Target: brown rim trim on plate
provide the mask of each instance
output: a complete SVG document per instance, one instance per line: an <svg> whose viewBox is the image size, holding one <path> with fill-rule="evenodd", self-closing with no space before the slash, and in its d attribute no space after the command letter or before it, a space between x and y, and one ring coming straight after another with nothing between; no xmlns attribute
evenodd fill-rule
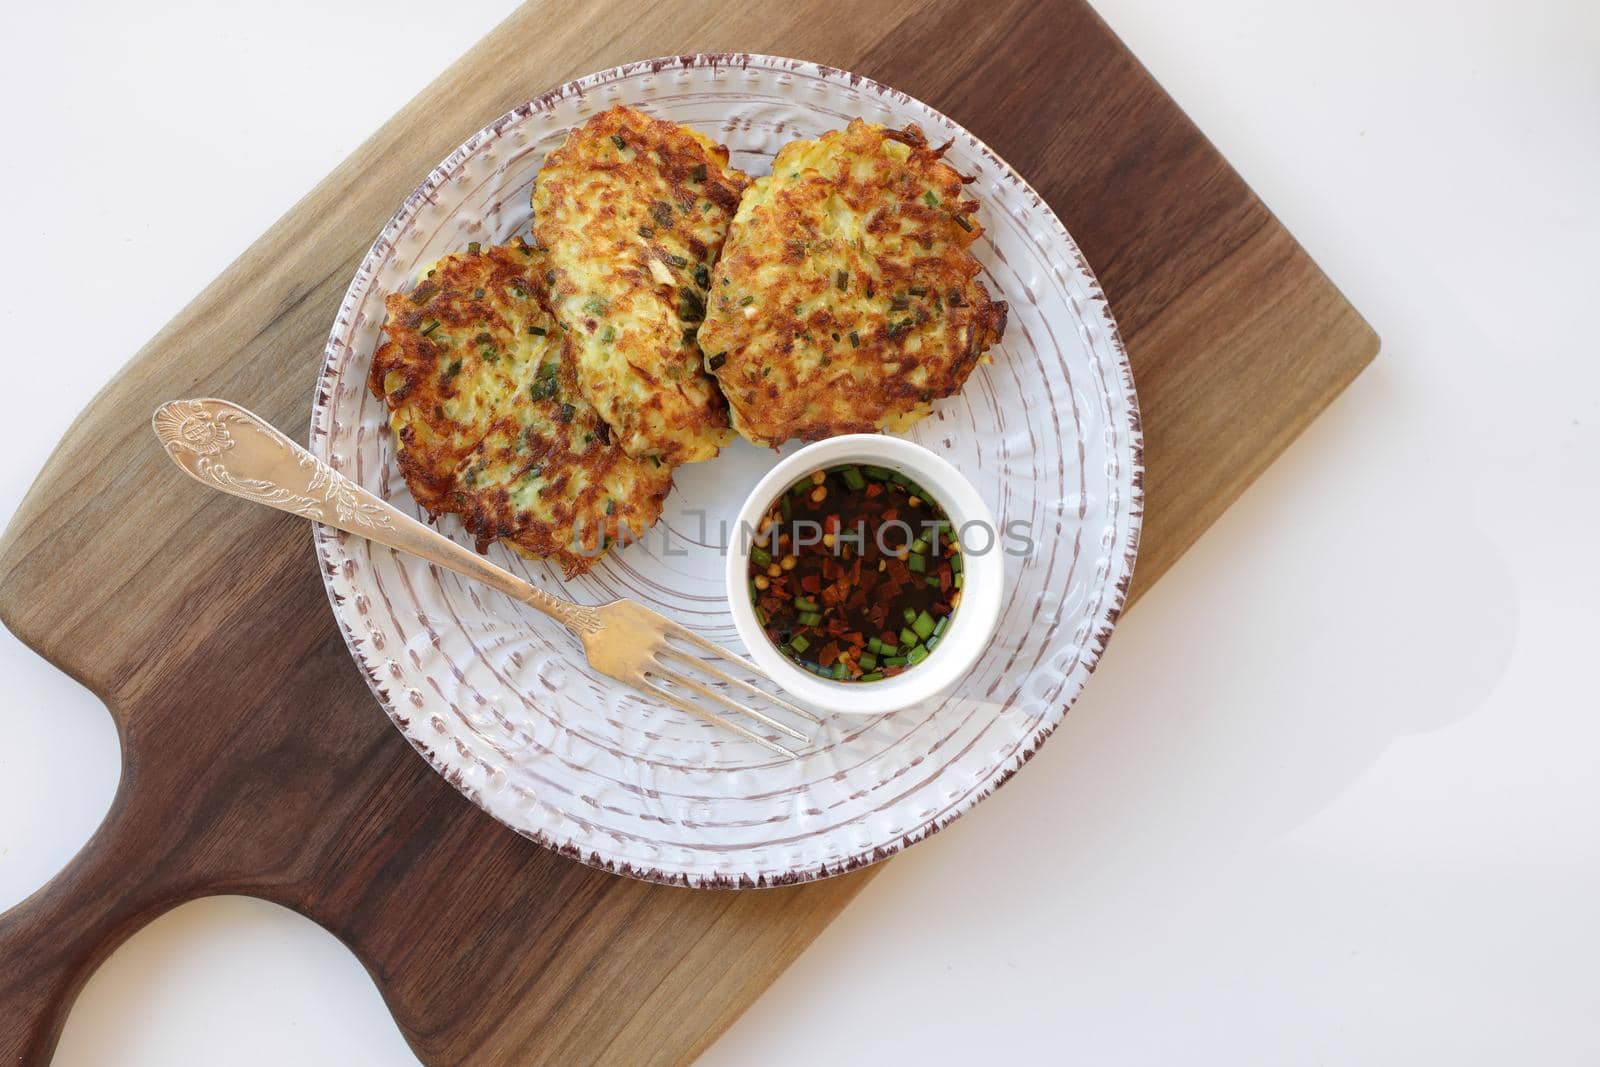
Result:
<svg viewBox="0 0 1600 1067"><path fill-rule="evenodd" d="M655 73L674 68L747 68L753 65L778 72L810 68L826 80L845 78L851 87L928 110L970 141L1007 181L1020 189L1048 216L1086 286L1088 298L1103 308L1111 349L1129 408L1126 417L1133 460L1124 563L1128 572L1114 585L1082 662L1086 678L1094 672L1125 606L1138 552L1144 507L1144 446L1141 416L1129 358L1100 283L1061 220L1032 186L981 139L924 102L867 77L820 63L752 53L714 53L672 56L627 63L568 82L508 112L475 133L440 163L400 206L362 260L356 278L369 274L375 260L388 254L400 227L477 149L483 138L497 136L506 125L644 70ZM326 552L334 534L324 527L313 526L313 537L330 602L343 639L375 696L408 741L438 773L488 815L529 840L591 867L645 881L697 888L756 888L798 884L847 873L886 859L940 831L1009 781L1037 752L1076 700L1076 694L1019 746L1015 764L941 814L891 845L874 847L837 863L755 876L695 876L617 862L512 825L495 815L482 797L409 730L411 720L402 713L341 612L339 598L329 580L336 571ZM314 454L323 413L333 401L328 375L342 343L340 335L356 285L353 281L334 323L314 393L310 441Z"/></svg>

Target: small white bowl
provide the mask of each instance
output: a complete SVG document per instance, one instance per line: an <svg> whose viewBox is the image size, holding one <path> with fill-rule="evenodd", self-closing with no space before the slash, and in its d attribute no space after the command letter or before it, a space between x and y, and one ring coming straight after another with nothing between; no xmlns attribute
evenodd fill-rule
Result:
<svg viewBox="0 0 1600 1067"><path fill-rule="evenodd" d="M726 572L728 598L738 633L755 663L787 693L822 710L850 714L877 714L901 709L944 694L966 676L987 646L997 622L1004 591L1004 556L998 527L991 512L970 482L945 460L921 446L902 439L878 434L855 434L832 438L807 446L775 465L750 492L730 533ZM844 682L824 679L795 665L774 646L757 620L748 591L751 532L776 498L811 472L854 462L897 470L928 491L946 513L963 542L963 597L936 649L922 663L894 677L874 682Z"/></svg>

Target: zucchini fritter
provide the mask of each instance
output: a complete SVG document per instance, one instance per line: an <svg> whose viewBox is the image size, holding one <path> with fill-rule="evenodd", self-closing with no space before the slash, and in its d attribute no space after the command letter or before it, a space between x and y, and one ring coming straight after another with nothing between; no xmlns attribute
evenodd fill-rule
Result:
<svg viewBox="0 0 1600 1067"><path fill-rule="evenodd" d="M810 440L852 432L901 431L930 412L931 401L959 392L979 359L1004 334L1006 304L990 300L969 247L983 231L973 217L977 204L960 196L964 181L914 125L898 132L857 120L816 140L790 142L775 156L772 175L758 179L744 195L715 271L716 284L698 340L731 406L733 426L751 441L773 447L793 437Z"/></svg>
<svg viewBox="0 0 1600 1067"><path fill-rule="evenodd" d="M457 514L482 551L497 537L527 556L552 558L571 576L587 569L624 531L637 536L655 522L671 485L671 468L655 461L632 459L611 441L609 428L576 389L566 337L542 304L545 255L533 245L520 243L448 255L409 293L387 296L386 340L375 354L368 387L386 402L397 441L398 464L415 498L434 519L445 512Z"/></svg>
<svg viewBox="0 0 1600 1067"><path fill-rule="evenodd" d="M538 176L533 197L534 235L550 253L552 309L572 336L579 386L631 456L656 456L671 464L712 458L731 439L725 402L707 373L694 334L703 317L712 268L748 177L728 167L727 150L688 128L618 106L591 118L550 154Z"/></svg>

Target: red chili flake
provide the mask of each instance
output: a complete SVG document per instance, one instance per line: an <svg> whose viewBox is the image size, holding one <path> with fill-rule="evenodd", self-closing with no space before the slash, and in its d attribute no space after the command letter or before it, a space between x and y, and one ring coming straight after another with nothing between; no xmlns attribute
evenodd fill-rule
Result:
<svg viewBox="0 0 1600 1067"><path fill-rule="evenodd" d="M881 494L883 490L882 484L875 482L870 482L865 489L865 494L869 499L874 498Z"/></svg>
<svg viewBox="0 0 1600 1067"><path fill-rule="evenodd" d="M816 594L820 592L821 586L820 576L812 574L804 577L800 582L800 587L802 591L812 594Z"/></svg>
<svg viewBox="0 0 1600 1067"><path fill-rule="evenodd" d="M829 642L822 647L818 654L818 664L823 667L831 667L839 657L839 649L837 643Z"/></svg>

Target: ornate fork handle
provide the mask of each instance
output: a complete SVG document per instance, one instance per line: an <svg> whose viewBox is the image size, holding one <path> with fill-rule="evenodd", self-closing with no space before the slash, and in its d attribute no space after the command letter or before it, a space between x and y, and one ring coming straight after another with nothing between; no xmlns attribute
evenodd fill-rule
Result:
<svg viewBox="0 0 1600 1067"><path fill-rule="evenodd" d="M192 477L223 492L337 528L410 554L490 586L556 619L579 635L595 633L601 626L594 610L557 598L531 585L384 502L329 467L255 414L226 400L199 398L171 401L157 408L152 420L155 431L171 458Z"/></svg>

